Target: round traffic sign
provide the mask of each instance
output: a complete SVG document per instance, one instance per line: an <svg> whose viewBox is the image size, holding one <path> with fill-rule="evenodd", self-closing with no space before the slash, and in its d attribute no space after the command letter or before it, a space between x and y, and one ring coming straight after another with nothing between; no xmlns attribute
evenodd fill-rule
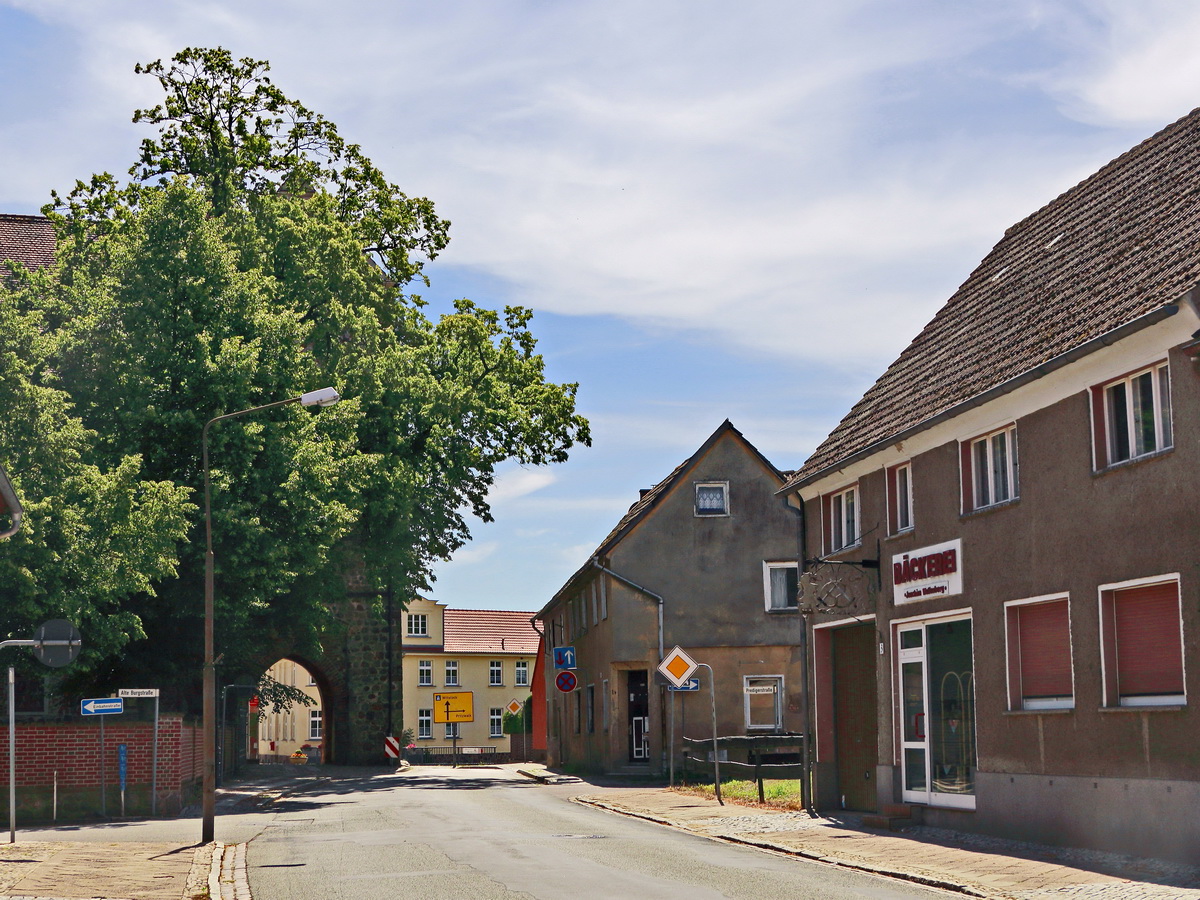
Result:
<svg viewBox="0 0 1200 900"><path fill-rule="evenodd" d="M569 670L565 670L558 673L555 680L555 685L560 692L568 693L574 691L578 683L577 677L573 671Z"/></svg>
<svg viewBox="0 0 1200 900"><path fill-rule="evenodd" d="M70 663L78 656L81 646L81 634L68 620L49 620L38 628L34 635L33 653L43 664L53 667L61 667Z"/></svg>

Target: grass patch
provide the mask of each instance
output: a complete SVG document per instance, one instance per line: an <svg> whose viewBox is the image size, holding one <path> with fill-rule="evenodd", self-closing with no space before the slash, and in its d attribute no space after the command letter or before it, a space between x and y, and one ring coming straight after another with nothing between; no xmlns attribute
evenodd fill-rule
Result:
<svg viewBox="0 0 1200 900"><path fill-rule="evenodd" d="M764 783L764 805L768 807L795 810L803 810L799 781L794 779L778 780L766 779ZM751 780L721 780L722 799L741 804L759 806L757 784ZM677 785L675 791L715 799L716 795L714 785L708 784Z"/></svg>

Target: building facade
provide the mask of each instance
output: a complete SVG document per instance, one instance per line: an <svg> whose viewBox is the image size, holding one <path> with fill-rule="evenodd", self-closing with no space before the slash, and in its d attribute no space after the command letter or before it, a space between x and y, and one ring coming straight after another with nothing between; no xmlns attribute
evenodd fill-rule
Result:
<svg viewBox="0 0 1200 900"><path fill-rule="evenodd" d="M297 752L302 752L314 762L321 762L325 729L320 691L311 673L303 666L289 659L281 659L269 667L266 676L279 683L299 690L309 698L311 705L294 704L285 710L259 703L258 697L249 701L250 712L257 715L257 741L252 737L248 755L262 762L283 762Z"/></svg>
<svg viewBox="0 0 1200 900"><path fill-rule="evenodd" d="M419 760L429 755L441 757L450 752L455 742L464 754L504 754L513 751L513 742L502 726L511 703L524 705L531 695L538 640L528 611L457 610L424 598L415 598L401 616L403 645L404 728L412 733L415 752L408 753ZM470 693L472 721L446 722L437 697ZM452 711L459 708L462 697L453 696Z"/></svg>
<svg viewBox="0 0 1200 900"><path fill-rule="evenodd" d="M645 491L592 554L537 615L545 640L547 751L550 762L597 772L634 768L658 772L667 769L672 702L675 707L674 754L679 758L683 734L695 738L712 736L708 671L698 671L699 692L668 692L657 667L665 652L678 645L715 674L718 730L722 736L797 732L801 679L795 645L800 623L795 607L797 515L775 496L785 477L726 420L697 451L657 485ZM577 687L568 693L557 689L554 648L573 647Z"/></svg>
<svg viewBox="0 0 1200 900"><path fill-rule="evenodd" d="M1200 572L1195 553L1200 482L1200 314L1195 287L1200 281L1200 113L1194 113L1135 148L1012 228L952 298L792 478L783 492L804 507L807 560L800 601L811 627L816 791L819 806L913 803L931 825L1195 862L1200 858L1200 716L1194 706L1200 687Z"/></svg>

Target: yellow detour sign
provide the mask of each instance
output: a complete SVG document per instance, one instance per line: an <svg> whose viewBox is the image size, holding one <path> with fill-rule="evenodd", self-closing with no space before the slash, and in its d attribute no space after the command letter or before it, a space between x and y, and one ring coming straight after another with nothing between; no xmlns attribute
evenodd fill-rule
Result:
<svg viewBox="0 0 1200 900"><path fill-rule="evenodd" d="M433 722L438 723L448 723L473 722L473 692L467 691L433 693Z"/></svg>

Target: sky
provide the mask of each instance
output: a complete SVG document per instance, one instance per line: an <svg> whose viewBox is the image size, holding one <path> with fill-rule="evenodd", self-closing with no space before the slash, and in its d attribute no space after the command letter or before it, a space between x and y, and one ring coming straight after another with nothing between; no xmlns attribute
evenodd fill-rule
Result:
<svg viewBox="0 0 1200 900"><path fill-rule="evenodd" d="M131 123L132 110L160 102L159 85L133 68L191 46L216 46L271 63L271 77L284 93L328 117L410 196L428 196L452 223L450 247L426 269L433 283L423 293L436 311L462 295L489 307L527 305L551 381L579 383L579 410L590 419L594 442L552 468L504 466L491 495L494 523L475 523L473 540L440 566L430 597L452 607L537 610L561 587L644 489L663 479L727 418L780 469L796 469L1011 225L1200 102L1200 7L1187 0L744 0L735 6L703 0L446 0L436 3L401 0L0 0L0 213L31 213L93 171L126 172L148 127Z"/></svg>

